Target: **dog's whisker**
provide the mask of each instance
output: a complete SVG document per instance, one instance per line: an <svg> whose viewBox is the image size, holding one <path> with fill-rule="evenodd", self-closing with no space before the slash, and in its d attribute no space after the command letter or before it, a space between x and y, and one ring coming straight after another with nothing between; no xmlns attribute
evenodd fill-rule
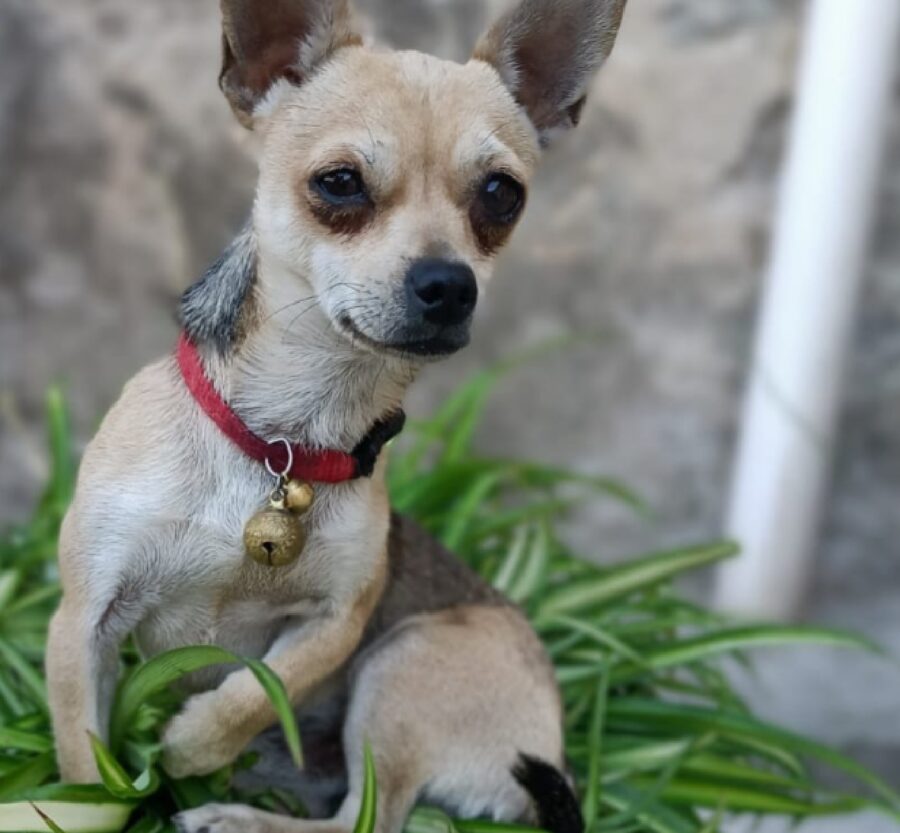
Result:
<svg viewBox="0 0 900 833"><path fill-rule="evenodd" d="M263 323L267 323L280 314L300 304L317 301L319 296L316 293L305 298L297 299L276 309L263 319Z"/></svg>

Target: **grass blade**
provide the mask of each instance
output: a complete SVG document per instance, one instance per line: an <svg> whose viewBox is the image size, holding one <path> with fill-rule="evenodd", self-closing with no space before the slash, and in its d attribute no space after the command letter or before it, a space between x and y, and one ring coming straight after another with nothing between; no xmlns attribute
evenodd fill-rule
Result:
<svg viewBox="0 0 900 833"><path fill-rule="evenodd" d="M588 736L588 744L589 752L587 776L587 785L582 807L583 815L586 820L586 833L592 833L600 807L601 793L601 757L604 720L607 706L608 692L608 678L605 674L598 683Z"/></svg>
<svg viewBox="0 0 900 833"><path fill-rule="evenodd" d="M48 829L56 833L61 830L65 833L118 833L124 828L134 805L113 802L108 799L105 803L76 803L61 801L24 801L13 804L0 804L0 831L20 833L47 833Z"/></svg>
<svg viewBox="0 0 900 833"><path fill-rule="evenodd" d="M23 731L8 727L0 727L0 748L39 753L51 752L54 747L52 739L45 734Z"/></svg>
<svg viewBox="0 0 900 833"><path fill-rule="evenodd" d="M53 833L66 833L55 821L38 807L32 803L31 806L38 815L48 829Z"/></svg>
<svg viewBox="0 0 900 833"><path fill-rule="evenodd" d="M292 707L282 682L275 673L262 662L255 660L243 660L230 652L215 646L195 646L173 650L157 656L142 665L129 677L120 686L111 718L111 748L118 751L128 728L134 719L140 706L152 696L186 674L215 665L244 663L258 680L270 699L284 730L286 742L296 764L302 767L302 756L299 733Z"/></svg>
<svg viewBox="0 0 900 833"><path fill-rule="evenodd" d="M45 713L49 712L47 701L46 686L42 677L34 668L8 640L0 638L0 659L17 675L22 686L30 692L33 705Z"/></svg>
<svg viewBox="0 0 900 833"><path fill-rule="evenodd" d="M611 719L629 718L647 726L653 725L680 731L712 732L720 736L757 741L765 741L795 754L808 756L844 772L867 786L900 815L900 795L881 779L848 757L824 745L742 714L733 714L694 706L635 698L622 697L610 702L609 713Z"/></svg>
<svg viewBox="0 0 900 833"><path fill-rule="evenodd" d="M128 800L146 798L156 792L159 787L159 778L153 769L149 767L133 781L125 770L112 754L106 745L96 735L90 733L90 742L96 764L104 786L116 798Z"/></svg>
<svg viewBox="0 0 900 833"><path fill-rule="evenodd" d="M721 655L732 654L752 648L809 645L862 649L884 656L883 651L868 639L841 631L812 627L768 625L749 627L734 627L667 644L662 647L648 651L640 658L640 666L619 668L613 675L614 681L619 682L649 670L657 671L680 666L684 666Z"/></svg>
<svg viewBox="0 0 900 833"><path fill-rule="evenodd" d="M736 555L739 550L735 544L727 542L697 547L650 555L618 567L611 568L597 575L551 592L537 605L537 621L563 614L574 615L584 612L673 578L679 574L713 564Z"/></svg>
<svg viewBox="0 0 900 833"><path fill-rule="evenodd" d="M55 762L53 753L45 753L30 759L14 770L0 777L0 802L17 799L42 784L55 773Z"/></svg>
<svg viewBox="0 0 900 833"><path fill-rule="evenodd" d="M354 829L354 833L374 833L377 820L377 789L375 765L370 746L367 741L364 747L364 782L360 809Z"/></svg>

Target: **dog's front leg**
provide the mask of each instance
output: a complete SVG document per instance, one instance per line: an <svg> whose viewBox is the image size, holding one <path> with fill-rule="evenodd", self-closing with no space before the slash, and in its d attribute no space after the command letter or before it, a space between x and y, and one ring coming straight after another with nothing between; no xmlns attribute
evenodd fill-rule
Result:
<svg viewBox="0 0 900 833"><path fill-rule="evenodd" d="M163 766L173 777L207 774L231 763L258 734L275 722L276 716L267 696L250 671L245 669L231 673L217 689L190 697L181 712L168 725L163 738ZM311 691L341 666L358 646L366 624L381 593L382 580L371 586L351 606L287 627L263 659L281 677L293 705L300 705Z"/></svg>
<svg viewBox="0 0 900 833"><path fill-rule="evenodd" d="M91 609L65 596L63 602L51 621L48 637L46 664L48 687L60 771L63 781L70 783L95 783L100 781L89 739L89 731L105 739L109 710L116 683L119 644L124 635L104 621L97 623L90 620Z"/></svg>

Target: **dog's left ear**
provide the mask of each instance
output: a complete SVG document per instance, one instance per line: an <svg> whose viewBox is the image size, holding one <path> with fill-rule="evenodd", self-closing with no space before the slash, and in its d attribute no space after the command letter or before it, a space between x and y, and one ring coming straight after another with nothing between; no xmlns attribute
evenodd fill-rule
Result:
<svg viewBox="0 0 900 833"><path fill-rule="evenodd" d="M590 82L612 50L627 0L522 0L519 4L496 23L478 44L473 57L486 61L495 67L514 96L525 109L540 135L542 144L546 144L555 133L578 124Z"/></svg>
<svg viewBox="0 0 900 833"><path fill-rule="evenodd" d="M241 123L251 128L257 108L277 83L284 82L297 85L305 81L320 63L341 47L362 44L362 38L353 30L348 0L221 0L223 23L223 63L219 79L220 87Z"/></svg>

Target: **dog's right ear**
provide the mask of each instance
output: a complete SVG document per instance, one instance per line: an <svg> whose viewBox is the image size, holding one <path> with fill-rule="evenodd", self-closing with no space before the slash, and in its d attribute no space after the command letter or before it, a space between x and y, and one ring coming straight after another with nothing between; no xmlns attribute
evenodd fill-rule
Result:
<svg viewBox="0 0 900 833"><path fill-rule="evenodd" d="M223 64L219 79L220 87L241 123L251 129L258 106L278 84L301 84L321 62L341 47L361 44L362 40L352 27L348 0L221 0L223 20Z"/></svg>

